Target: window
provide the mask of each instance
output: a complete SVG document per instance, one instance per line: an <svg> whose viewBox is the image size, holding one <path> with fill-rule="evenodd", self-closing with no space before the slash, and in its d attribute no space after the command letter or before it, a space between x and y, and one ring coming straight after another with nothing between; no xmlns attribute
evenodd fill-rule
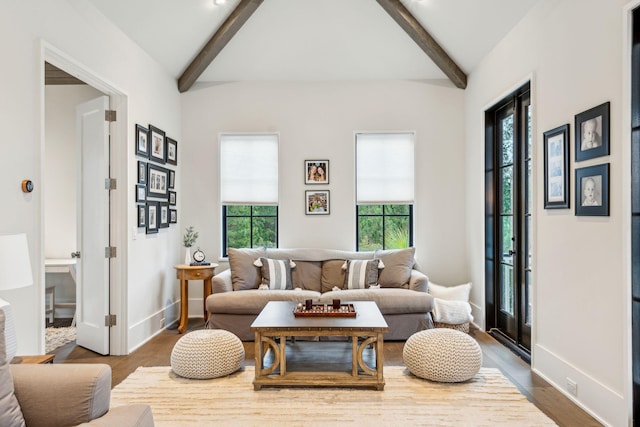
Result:
<svg viewBox="0 0 640 427"><path fill-rule="evenodd" d="M356 134L356 186L357 204L356 208L357 220L357 250L394 249L405 248L413 245L413 210L414 188L414 133L395 133L365 134Z"/></svg>
<svg viewBox="0 0 640 427"><path fill-rule="evenodd" d="M228 248L253 247L261 246L278 247L278 137L274 134L223 134L220 138L220 189L222 209L223 247L223 256L228 256Z"/></svg>

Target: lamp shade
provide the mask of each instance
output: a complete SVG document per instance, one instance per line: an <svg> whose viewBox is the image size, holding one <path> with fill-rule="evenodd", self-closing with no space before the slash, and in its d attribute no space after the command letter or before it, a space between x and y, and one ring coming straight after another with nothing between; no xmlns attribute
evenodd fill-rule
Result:
<svg viewBox="0 0 640 427"><path fill-rule="evenodd" d="M26 233L14 235L0 235L0 290L7 290L29 286L33 284L33 280L28 246Z"/></svg>

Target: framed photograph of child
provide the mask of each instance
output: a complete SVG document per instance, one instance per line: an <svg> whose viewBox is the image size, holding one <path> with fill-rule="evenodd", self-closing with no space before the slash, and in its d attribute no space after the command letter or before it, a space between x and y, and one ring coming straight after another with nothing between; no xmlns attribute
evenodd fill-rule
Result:
<svg viewBox="0 0 640 427"><path fill-rule="evenodd" d="M305 176L305 184L329 184L329 160L305 160L304 164Z"/></svg>
<svg viewBox="0 0 640 427"><path fill-rule="evenodd" d="M137 205L137 227L142 228L146 227L146 206L144 205Z"/></svg>
<svg viewBox="0 0 640 427"><path fill-rule="evenodd" d="M168 197L168 189L170 174L168 169L148 163L147 168L147 198L152 197L159 198L166 201Z"/></svg>
<svg viewBox="0 0 640 427"><path fill-rule="evenodd" d="M137 180L138 184L146 184L146 177L147 173L146 168L146 162L142 161L137 161L138 167L138 173Z"/></svg>
<svg viewBox="0 0 640 427"><path fill-rule="evenodd" d="M165 132L158 128L152 125L149 125L149 159L162 164L166 163L166 149Z"/></svg>
<svg viewBox="0 0 640 427"><path fill-rule="evenodd" d="M609 163L576 169L575 174L576 189L575 196L576 209L575 216L609 216Z"/></svg>
<svg viewBox="0 0 640 427"><path fill-rule="evenodd" d="M136 184L136 202L141 203L142 203L146 201L146 186L142 184Z"/></svg>
<svg viewBox="0 0 640 427"><path fill-rule="evenodd" d="M135 151L136 155L141 156L147 158L149 157L148 130L148 129L136 123L136 139L135 137L136 144Z"/></svg>
<svg viewBox="0 0 640 427"><path fill-rule="evenodd" d="M160 219L159 224L159 228L165 228L169 227L169 204L166 202L160 202L159 205Z"/></svg>
<svg viewBox="0 0 640 427"><path fill-rule="evenodd" d="M570 208L569 183L569 124L565 124L554 129L544 132L544 209Z"/></svg>
<svg viewBox="0 0 640 427"><path fill-rule="evenodd" d="M177 223L177 210L175 209L170 209L169 212L169 222L170 224L174 224Z"/></svg>
<svg viewBox="0 0 640 427"><path fill-rule="evenodd" d="M158 232L159 222L160 221L159 216L159 202L146 202L146 234L152 234Z"/></svg>
<svg viewBox="0 0 640 427"><path fill-rule="evenodd" d="M329 190L325 190L321 191L305 191L305 199L306 203L305 212L308 215L329 215L330 211Z"/></svg>
<svg viewBox="0 0 640 427"><path fill-rule="evenodd" d="M167 137L166 138L166 145L167 151L166 160L168 164L177 165L177 141L171 138Z"/></svg>
<svg viewBox="0 0 640 427"><path fill-rule="evenodd" d="M610 155L610 149L609 143L610 135L610 103L607 102L575 115L575 161L582 161L603 156Z"/></svg>

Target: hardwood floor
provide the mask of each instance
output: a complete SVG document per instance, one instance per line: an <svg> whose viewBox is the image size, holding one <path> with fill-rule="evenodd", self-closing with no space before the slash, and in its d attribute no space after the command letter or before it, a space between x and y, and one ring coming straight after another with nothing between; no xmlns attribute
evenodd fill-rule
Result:
<svg viewBox="0 0 640 427"><path fill-rule="evenodd" d="M512 381L525 396L560 426L575 427L602 426L597 421L538 376L531 372L529 365L487 334L472 328L470 333L479 343L483 351L483 366L498 368ZM106 363L112 367L112 386L117 385L139 366L169 366L171 351L175 343L183 335L177 334L177 325L162 332L139 349L127 356L102 356L70 343L53 351L55 355L54 363ZM384 365L403 365L402 353L404 342L391 341L384 344ZM245 365L254 365L254 347L252 342L244 343L245 351ZM188 330L202 329L203 325L202 319L190 319Z"/></svg>

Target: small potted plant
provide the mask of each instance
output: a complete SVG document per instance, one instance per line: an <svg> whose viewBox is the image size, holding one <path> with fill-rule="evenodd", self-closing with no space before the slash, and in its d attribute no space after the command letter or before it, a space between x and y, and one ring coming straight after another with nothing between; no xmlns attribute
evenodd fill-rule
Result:
<svg viewBox="0 0 640 427"><path fill-rule="evenodd" d="M194 245L198 237L198 233L193 226L189 226L186 231L183 237L183 243L186 249L185 258L185 264L188 265L192 262L191 256L191 252L190 248Z"/></svg>

